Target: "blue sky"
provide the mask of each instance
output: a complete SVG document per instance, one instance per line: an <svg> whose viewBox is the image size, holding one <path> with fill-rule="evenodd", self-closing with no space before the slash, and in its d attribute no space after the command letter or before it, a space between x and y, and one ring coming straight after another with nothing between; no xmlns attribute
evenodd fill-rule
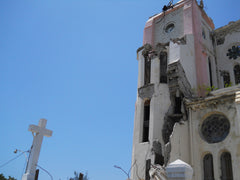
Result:
<svg viewBox="0 0 240 180"><path fill-rule="evenodd" d="M74 171L87 172L91 180L121 180L126 179L126 175L112 166L116 164L127 171L131 165L131 158L134 114L137 86L137 70L136 49L142 45L143 29L148 17L160 12L162 7L169 2L165 0L93 0L86 1L80 0L44 0L40 1L22 0L0 0L0 117L1 121L0 132L0 165L17 156L12 152L16 149L28 150L32 143L32 135L28 130L29 124L37 124L40 118L48 119L47 128L53 130L53 136L49 138L44 138L39 160L39 165L49 171L56 180L67 180L67 177L72 177ZM239 19L240 2L232 0L219 1L215 0L205 1L207 12L218 28L231 22ZM26 162L23 155L0 169L1 174L13 176L20 180L25 168ZM46 173L40 170L39 180L45 180L50 179Z"/></svg>

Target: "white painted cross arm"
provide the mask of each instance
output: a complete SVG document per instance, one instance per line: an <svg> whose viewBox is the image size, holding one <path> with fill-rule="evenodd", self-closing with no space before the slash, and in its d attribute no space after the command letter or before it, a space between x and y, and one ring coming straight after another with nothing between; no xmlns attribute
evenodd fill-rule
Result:
<svg viewBox="0 0 240 180"><path fill-rule="evenodd" d="M39 124L38 126L34 125L29 125L29 127L28 131L30 131L37 134L40 134L47 137L51 137L52 135L52 131L45 128L46 126L46 122L48 122L44 119L40 119Z"/></svg>

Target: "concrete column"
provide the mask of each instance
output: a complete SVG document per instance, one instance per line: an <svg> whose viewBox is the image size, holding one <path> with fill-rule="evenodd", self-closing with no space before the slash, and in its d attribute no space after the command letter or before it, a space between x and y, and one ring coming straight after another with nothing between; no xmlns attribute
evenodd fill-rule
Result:
<svg viewBox="0 0 240 180"><path fill-rule="evenodd" d="M184 162L178 159L179 160L174 161L174 162L169 164L166 168L167 179L170 180L192 180L193 170L191 166Z"/></svg>
<svg viewBox="0 0 240 180"><path fill-rule="evenodd" d="M135 130L136 136L137 134L136 139L137 141L136 142L137 144L141 142L142 142L143 127L143 123L144 109L144 100L143 100L140 98L138 98L137 109L138 107L137 112L136 116L137 116L135 120L137 124L137 130Z"/></svg>
<svg viewBox="0 0 240 180"><path fill-rule="evenodd" d="M151 113L150 117L152 122L151 122L150 126L152 127L151 138L155 140L158 139L161 143L163 147L164 145L164 143L162 137L162 129L163 127L165 114L167 113L169 108L171 104L170 98L169 89L167 84L159 84L161 85L156 85L156 87L155 88L157 93L155 93L151 100ZM158 93L159 92L161 93Z"/></svg>
<svg viewBox="0 0 240 180"><path fill-rule="evenodd" d="M144 58L142 54L142 51L139 51L137 56L138 58L137 57L138 61L138 88L142 87L144 84Z"/></svg>
<svg viewBox="0 0 240 180"><path fill-rule="evenodd" d="M159 83L160 75L160 71L159 73L160 69L160 61L158 57L156 56L157 57L153 57L151 60L151 83L155 84Z"/></svg>
<svg viewBox="0 0 240 180"><path fill-rule="evenodd" d="M216 177L220 177L222 175L218 174L222 172L219 171L219 167L221 166L217 166L221 164L220 159L219 152L214 151L216 152L214 153L212 153L213 161L213 167L214 177L217 179Z"/></svg>

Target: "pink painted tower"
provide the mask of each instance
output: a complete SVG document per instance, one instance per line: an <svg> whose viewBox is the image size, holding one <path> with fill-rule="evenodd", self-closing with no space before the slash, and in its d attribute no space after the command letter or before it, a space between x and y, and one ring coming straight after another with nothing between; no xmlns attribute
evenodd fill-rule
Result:
<svg viewBox="0 0 240 180"><path fill-rule="evenodd" d="M185 50L191 52L187 58L180 54L178 58L182 63L184 69L189 69L189 66L185 65L190 63L192 67L191 68L193 72L189 72L187 75L192 88L200 88L203 86L212 86L217 85L212 78L214 78L209 73L209 64L208 59L211 54L214 54L213 49L214 46L212 33L214 29L214 25L211 19L207 15L201 6L194 0L183 0L171 6L165 11L159 14L149 18L149 19L146 23L144 30L143 45L150 44L154 48L159 43L172 43L173 46L175 46L174 39L181 38L185 38L185 40L192 41L189 49L185 49L181 48L182 52Z"/></svg>

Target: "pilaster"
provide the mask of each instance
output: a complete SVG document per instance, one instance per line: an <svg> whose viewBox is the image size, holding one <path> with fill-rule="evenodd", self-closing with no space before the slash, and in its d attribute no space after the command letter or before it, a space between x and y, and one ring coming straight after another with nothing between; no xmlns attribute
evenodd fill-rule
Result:
<svg viewBox="0 0 240 180"><path fill-rule="evenodd" d="M138 52L138 88L142 87L144 84L144 56L142 55L142 51L144 50L142 50Z"/></svg>
<svg viewBox="0 0 240 180"><path fill-rule="evenodd" d="M153 84L157 84L159 83L160 75L159 71L160 69L160 61L158 57L159 56L152 56L151 61L151 83Z"/></svg>

